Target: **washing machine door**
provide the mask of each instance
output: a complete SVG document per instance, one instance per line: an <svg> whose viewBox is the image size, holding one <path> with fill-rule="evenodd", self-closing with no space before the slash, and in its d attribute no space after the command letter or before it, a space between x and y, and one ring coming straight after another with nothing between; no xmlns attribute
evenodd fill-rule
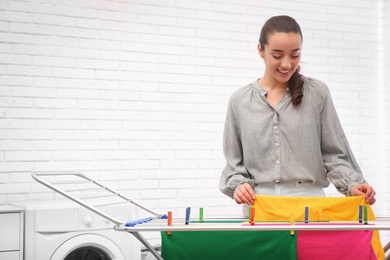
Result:
<svg viewBox="0 0 390 260"><path fill-rule="evenodd" d="M107 238L99 235L93 234L81 234L70 239L61 244L51 257L50 260L81 260L85 259L98 260L126 260L123 254L117 245Z"/></svg>

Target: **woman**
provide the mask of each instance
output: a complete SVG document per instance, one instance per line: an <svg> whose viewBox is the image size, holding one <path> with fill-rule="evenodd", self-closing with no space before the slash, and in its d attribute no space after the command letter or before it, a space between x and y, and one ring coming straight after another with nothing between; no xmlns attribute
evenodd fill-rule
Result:
<svg viewBox="0 0 390 260"><path fill-rule="evenodd" d="M224 151L226 162L220 181L220 190L240 204L253 205L256 194L290 196L325 196L324 189L331 181L340 193L349 196L364 195L368 204L375 204L375 191L365 180L351 150L338 118L327 86L319 80L303 76L299 72L303 38L300 27L294 19L288 16L276 16L269 19L262 28L258 45L258 52L265 63L265 71L261 78L235 92L230 98L224 132Z"/></svg>

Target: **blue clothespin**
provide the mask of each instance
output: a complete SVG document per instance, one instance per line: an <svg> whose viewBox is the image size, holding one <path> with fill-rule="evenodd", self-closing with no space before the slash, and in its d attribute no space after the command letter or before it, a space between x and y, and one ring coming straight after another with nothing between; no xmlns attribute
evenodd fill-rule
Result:
<svg viewBox="0 0 390 260"><path fill-rule="evenodd" d="M187 207L186 212L185 224L188 225L189 223L190 218L190 214L191 208L189 207Z"/></svg>
<svg viewBox="0 0 390 260"><path fill-rule="evenodd" d="M153 217L149 217L145 218L133 221L127 222L125 226L128 227L133 227L137 225L138 224L142 224L153 220Z"/></svg>
<svg viewBox="0 0 390 260"><path fill-rule="evenodd" d="M363 221L363 206L361 205L359 205L359 216L358 214L359 219L359 223L362 223Z"/></svg>
<svg viewBox="0 0 390 260"><path fill-rule="evenodd" d="M308 223L309 219L309 215L308 208L306 205L305 210L305 221L304 219L305 223Z"/></svg>

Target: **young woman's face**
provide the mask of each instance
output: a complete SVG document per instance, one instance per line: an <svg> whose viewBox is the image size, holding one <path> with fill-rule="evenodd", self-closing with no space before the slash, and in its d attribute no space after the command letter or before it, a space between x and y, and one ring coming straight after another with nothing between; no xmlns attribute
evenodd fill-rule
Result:
<svg viewBox="0 0 390 260"><path fill-rule="evenodd" d="M264 49L261 49L261 45L258 43L258 50L260 55L263 59L265 63L266 67L264 77L271 81L276 80L277 82L286 83L291 77L298 67L301 57L301 52L302 42L300 34L296 33L278 33L278 32L270 35L268 39L268 44L264 46Z"/></svg>

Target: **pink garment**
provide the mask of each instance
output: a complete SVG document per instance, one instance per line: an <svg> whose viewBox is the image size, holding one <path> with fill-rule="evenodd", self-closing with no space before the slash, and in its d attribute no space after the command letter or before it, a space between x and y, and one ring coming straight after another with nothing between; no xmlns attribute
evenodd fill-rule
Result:
<svg viewBox="0 0 390 260"><path fill-rule="evenodd" d="M358 259L371 260L377 260L377 257L372 247L371 242L373 234L371 230L363 231L357 230L359 231L298 231L297 248L298 260L310 260L317 259L315 260L331 259L354 260Z"/></svg>

